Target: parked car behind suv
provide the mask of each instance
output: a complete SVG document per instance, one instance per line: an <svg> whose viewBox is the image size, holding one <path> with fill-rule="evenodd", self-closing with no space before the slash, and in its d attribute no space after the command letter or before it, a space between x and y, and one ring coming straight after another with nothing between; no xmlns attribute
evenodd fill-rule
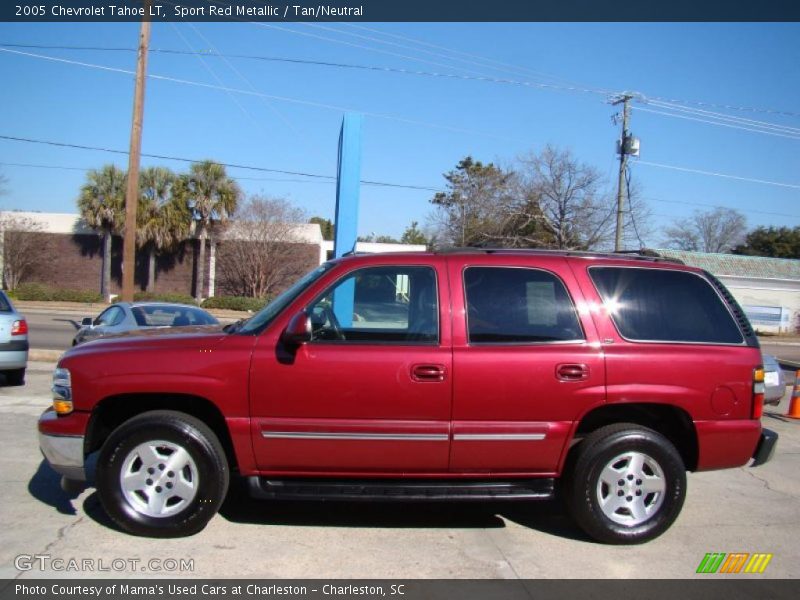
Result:
<svg viewBox="0 0 800 600"><path fill-rule="evenodd" d="M686 495L686 472L762 464L770 458L778 436L760 426L765 381L758 341L742 311L721 283L704 271L660 259L560 252L482 250L457 252L358 255L328 262L311 272L249 320L225 331L99 340L67 351L54 373L54 407L39 418L40 445L51 466L69 479L84 479L86 456L99 451L95 481L102 504L113 520L131 533L162 537L192 534L202 529L225 499L231 474L247 478L252 495L263 498L335 498L349 500L529 500L552 497L558 483L573 519L592 537L610 543L640 543L662 534L677 519Z"/></svg>
<svg viewBox="0 0 800 600"><path fill-rule="evenodd" d="M219 325L217 319L207 312L199 307L182 304L155 302L119 302L102 311L96 318L84 317L80 327L73 340L73 346L83 342L111 335L116 335L138 330L159 327L181 327L207 325Z"/></svg>
<svg viewBox="0 0 800 600"><path fill-rule="evenodd" d="M27 322L23 316L17 312L7 294L0 289L0 371L5 377L7 385L20 385L24 384L28 358L29 347Z"/></svg>
<svg viewBox="0 0 800 600"><path fill-rule="evenodd" d="M768 354L762 354L762 362L764 366L765 374L765 398L764 403L770 405L779 405L786 392L786 385L783 371L776 357Z"/></svg>

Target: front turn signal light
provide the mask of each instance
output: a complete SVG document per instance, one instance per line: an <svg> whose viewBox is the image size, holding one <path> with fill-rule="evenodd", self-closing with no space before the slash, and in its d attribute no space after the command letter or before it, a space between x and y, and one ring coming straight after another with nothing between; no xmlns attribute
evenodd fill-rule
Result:
<svg viewBox="0 0 800 600"><path fill-rule="evenodd" d="M73 405L72 401L61 399L53 399L53 407L56 413L60 415L65 415L71 413L73 410Z"/></svg>

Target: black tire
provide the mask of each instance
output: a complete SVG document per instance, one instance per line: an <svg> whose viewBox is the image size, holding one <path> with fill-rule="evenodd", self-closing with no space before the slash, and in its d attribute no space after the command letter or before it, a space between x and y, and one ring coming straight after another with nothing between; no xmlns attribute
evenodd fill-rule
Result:
<svg viewBox="0 0 800 600"><path fill-rule="evenodd" d="M571 516L586 533L596 540L611 544L634 544L646 542L660 535L670 527L681 511L686 494L686 470L680 455L672 443L658 432L636 424L624 423L603 427L591 433L574 450L575 454L571 457L564 487L566 505ZM644 466L638 471L646 473L641 479L629 475L637 471L633 457L644 457ZM651 477L651 485L664 487L664 492L650 493L648 487L642 487L642 480ZM619 473L619 480L606 484L610 472ZM607 503L605 510L600 502Z"/></svg>
<svg viewBox="0 0 800 600"><path fill-rule="evenodd" d="M26 369L22 368L3 372L5 376L7 385L12 386L20 386L24 385L25 381L25 377Z"/></svg>
<svg viewBox="0 0 800 600"><path fill-rule="evenodd" d="M114 430L101 448L97 463L96 486L100 500L109 517L124 530L137 535L163 538L189 536L201 531L218 510L226 495L230 477L228 462L223 448L214 432L203 422L185 413L163 410L143 413L127 421ZM123 469L140 479L147 476L145 463L139 457L137 466L137 449L144 446L166 454L150 454L164 463L153 467L155 474L141 491L124 492L121 480ZM168 514L160 516L149 515L149 495L158 492L164 498L178 490L179 479L186 480L193 490L193 497L184 500L175 495L162 503ZM184 467L177 467L177 474L165 468L176 449L185 449L192 462ZM151 442L166 442L162 445L147 446Z"/></svg>

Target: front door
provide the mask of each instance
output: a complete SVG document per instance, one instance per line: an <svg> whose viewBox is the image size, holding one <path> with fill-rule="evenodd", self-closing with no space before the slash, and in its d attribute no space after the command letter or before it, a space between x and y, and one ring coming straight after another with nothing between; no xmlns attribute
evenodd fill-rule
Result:
<svg viewBox="0 0 800 600"><path fill-rule="evenodd" d="M312 319L312 341L289 350L281 346L277 333L262 336L256 348L251 369L251 404L255 455L260 470L268 472L359 474L442 472L448 469L452 375L448 304L441 282L446 280L434 266L382 265L362 267L346 273L303 309Z"/></svg>

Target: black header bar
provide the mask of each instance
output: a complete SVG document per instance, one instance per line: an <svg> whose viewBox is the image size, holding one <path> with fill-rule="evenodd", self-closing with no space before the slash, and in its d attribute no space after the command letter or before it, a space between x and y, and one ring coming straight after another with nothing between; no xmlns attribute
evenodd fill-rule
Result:
<svg viewBox="0 0 800 600"><path fill-rule="evenodd" d="M147 17L153 21L191 22L232 21L289 22L551 22L558 21L591 22L755 22L800 21L800 0L481 0L153 0L149 0L149 10L144 0L4 0L0 5L0 22L135 22Z"/></svg>

